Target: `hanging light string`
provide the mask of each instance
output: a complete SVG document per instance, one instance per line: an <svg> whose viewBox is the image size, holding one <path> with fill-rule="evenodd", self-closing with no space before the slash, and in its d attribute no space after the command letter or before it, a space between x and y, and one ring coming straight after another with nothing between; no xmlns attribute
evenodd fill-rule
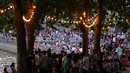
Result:
<svg viewBox="0 0 130 73"><path fill-rule="evenodd" d="M26 22L30 22L34 14L34 13L33 11L29 19L26 19L24 15L23 17L23 20Z"/></svg>
<svg viewBox="0 0 130 73"><path fill-rule="evenodd" d="M96 18L92 24L88 26L89 25L86 25L86 24L83 20L83 25L84 25L86 26L85 27L90 28L95 25L96 21Z"/></svg>
<svg viewBox="0 0 130 73"><path fill-rule="evenodd" d="M32 13L29 19L26 19L25 15L24 17L23 15L23 20L26 22L30 22L34 15L34 9L37 7L33 5L33 8Z"/></svg>
<svg viewBox="0 0 130 73"><path fill-rule="evenodd" d="M83 17L85 18L86 17L86 13L84 11L83 15L84 16L79 18L81 19L79 20L74 20L70 21L64 20L63 19L59 20L55 19L54 17L48 16L48 20L54 21L58 21L62 23L67 23L78 24L82 22L85 27L90 28L95 25L97 18L97 16L94 20L94 21L92 19L88 19L89 23L91 23L90 21L93 21L92 24L90 25L86 25L86 22L85 21L87 20L83 19Z"/></svg>
<svg viewBox="0 0 130 73"><path fill-rule="evenodd" d="M53 17L48 16L49 21L50 20L57 21L62 23L66 23L70 24L68 23L74 24L78 24L82 22L84 23L82 24L86 26L85 27L89 28L93 26L94 26L95 22L96 24L96 18L94 21L91 25L87 26L89 25L86 25L85 20L84 22L83 18L80 17L80 20L71 20L73 21L66 20L62 20L64 19L59 20ZM31 15L30 18L27 19L24 15L23 17L23 20L26 22L30 22L34 15L34 10L33 10ZM10 6L6 9L4 9L0 10L0 13L4 13L5 12L8 10L12 9L13 7L13 5ZM86 15L85 11L83 14L84 18ZM37 8L35 7L37 6L33 6L33 9ZM90 21L89 18L88 20Z"/></svg>
<svg viewBox="0 0 130 73"><path fill-rule="evenodd" d="M72 21L61 19L59 20L53 17L48 16L48 18L47 16L48 20L59 22L63 23L67 23L78 24L82 22L79 20L72 20Z"/></svg>
<svg viewBox="0 0 130 73"><path fill-rule="evenodd" d="M2 9L1 8L0 13L3 13L7 11L8 10L12 9L14 7L12 5L10 6L5 9Z"/></svg>
<svg viewBox="0 0 130 73"><path fill-rule="evenodd" d="M86 16L86 12L83 13L83 16L82 18L81 16L80 19L83 23L84 26L88 28L90 28L95 25L97 18L97 16L91 25L86 25L85 19L84 20L83 17L84 17L84 19ZM87 20L90 21L90 19Z"/></svg>
<svg viewBox="0 0 130 73"><path fill-rule="evenodd" d="M26 19L25 15L24 17L23 15L23 20L26 22L30 22L33 17L34 13L34 10L33 10L31 15L29 19ZM2 9L1 8L0 13L4 13L8 10L13 9L13 5L10 6L5 9ZM37 8L35 7L37 6L33 6L33 9Z"/></svg>

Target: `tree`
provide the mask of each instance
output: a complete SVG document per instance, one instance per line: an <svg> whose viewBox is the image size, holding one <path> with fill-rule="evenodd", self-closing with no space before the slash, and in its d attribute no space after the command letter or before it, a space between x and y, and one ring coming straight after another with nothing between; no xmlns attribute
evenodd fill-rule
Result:
<svg viewBox="0 0 130 73"><path fill-rule="evenodd" d="M97 15L95 28L94 39L94 48L97 52L98 54L100 51L100 43L101 29L102 23L103 19L102 21L103 8L103 0L97 0L98 4L97 9Z"/></svg>
<svg viewBox="0 0 130 73"><path fill-rule="evenodd" d="M34 32L34 20L35 22L34 18L34 14L33 16L29 22L26 22L27 30L28 42L27 46L28 46L27 52L28 50L27 55L29 56L27 56L29 59L30 55L34 54L33 53L34 47L34 39L35 41ZM28 6L28 10L27 13L29 14L27 14L29 17L30 19L30 15L31 16L33 12L35 12L35 11L33 7L34 5L33 0L28 0L27 2ZM32 63L28 64L28 72L26 73L32 73ZM30 62L32 61L31 59ZM37 13L35 13L35 14L36 14Z"/></svg>
<svg viewBox="0 0 130 73"><path fill-rule="evenodd" d="M33 46L34 46L34 41L35 39L34 39L34 16L32 17L30 22L26 23L27 25L26 26L27 26L27 33L29 38L28 38L28 55L31 54L32 51L33 51L33 48L34 48ZM31 16L33 12L35 12L33 6L34 6L33 0L28 0L28 7L29 9L28 9L28 15ZM36 14L36 13L35 13Z"/></svg>
<svg viewBox="0 0 130 73"><path fill-rule="evenodd" d="M83 31L83 52L86 54L88 54L88 29L90 28L86 28L85 25L82 25ZM89 0L85 0L84 6L85 4L85 9L86 15L85 13L85 18L84 21L85 19L85 24L88 25L88 21L89 13Z"/></svg>
<svg viewBox="0 0 130 73"><path fill-rule="evenodd" d="M22 0L17 1L19 0L12 0L12 4L14 5L14 17L16 29L17 35L17 61L18 65L17 69L18 73L28 73L26 72L27 66L26 67L27 63L26 65L27 60L27 51L26 44L26 40L25 36L26 38L24 23L22 18L23 14L22 11L22 7L21 2Z"/></svg>

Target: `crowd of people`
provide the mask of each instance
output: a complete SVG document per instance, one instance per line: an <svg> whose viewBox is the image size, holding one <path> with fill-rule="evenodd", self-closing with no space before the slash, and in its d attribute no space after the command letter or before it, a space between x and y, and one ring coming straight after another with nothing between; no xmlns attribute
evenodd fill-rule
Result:
<svg viewBox="0 0 130 73"><path fill-rule="evenodd" d="M82 41L81 36L79 32L71 32L62 28L60 30L56 28L57 29L53 29L48 27L46 28L45 29L40 31L39 35L36 37L36 41L34 45L35 45L35 48L38 48L42 50L42 51L45 50L46 50L46 51L50 48L54 50L54 49L56 50L51 52L55 53L53 52L60 53L61 50L67 51L68 52L73 51L78 52L82 52Z"/></svg>
<svg viewBox="0 0 130 73"><path fill-rule="evenodd" d="M117 73L121 73L122 70L126 70L125 66L126 67L129 66L130 56L130 35L128 34L124 34L123 32L117 33L110 31L102 34L101 39L101 49L100 53L97 53L95 49L93 44L94 42L94 36L93 38L94 33L91 31L88 36L89 36L89 52L88 54L82 53L83 52L78 49L81 48L82 50L82 41L81 36L79 32L74 33L64 30L58 30L50 28L45 28L47 29L42 30L36 38L35 47L34 51L32 54L31 62L32 64L32 69L33 73L113 73L113 72Z"/></svg>

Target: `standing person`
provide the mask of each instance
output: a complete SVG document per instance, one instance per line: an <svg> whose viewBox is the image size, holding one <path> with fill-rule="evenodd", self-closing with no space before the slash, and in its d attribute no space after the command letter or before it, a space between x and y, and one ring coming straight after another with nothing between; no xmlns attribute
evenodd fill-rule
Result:
<svg viewBox="0 0 130 73"><path fill-rule="evenodd" d="M71 62L72 60L71 61L72 57L71 59L71 54L68 54L67 57L64 62L64 73L70 73L70 70L72 66Z"/></svg>
<svg viewBox="0 0 130 73"><path fill-rule="evenodd" d="M89 67L89 58L87 54L85 54L83 58L83 73L88 73Z"/></svg>
<svg viewBox="0 0 130 73"><path fill-rule="evenodd" d="M115 52L112 57L113 60L118 59L118 57L117 52Z"/></svg>
<svg viewBox="0 0 130 73"><path fill-rule="evenodd" d="M44 52L39 61L39 65L38 63L39 67L40 73L47 73L46 66L48 65L46 63L47 59L46 52Z"/></svg>
<svg viewBox="0 0 130 73"><path fill-rule="evenodd" d="M57 67L56 71L57 69L56 73L62 73L61 69L62 67L62 56L63 55L59 54L57 60Z"/></svg>
<svg viewBox="0 0 130 73"><path fill-rule="evenodd" d="M109 60L106 60L106 62L103 67L106 71L108 73L112 73L112 66Z"/></svg>
<svg viewBox="0 0 130 73"><path fill-rule="evenodd" d="M92 55L91 56L91 61L94 67L94 64L97 68L98 58L98 57L96 53L96 50L94 50Z"/></svg>
<svg viewBox="0 0 130 73"><path fill-rule="evenodd" d="M39 58L38 51L35 51L35 60L34 58L35 66L35 71L34 69L35 73L39 72L38 71L38 66Z"/></svg>
<svg viewBox="0 0 130 73"><path fill-rule="evenodd" d="M62 71L65 71L63 70L64 66L64 62L67 57L67 53L65 52L63 52L62 55L63 56L62 59Z"/></svg>
<svg viewBox="0 0 130 73"><path fill-rule="evenodd" d="M71 73L79 73L80 71L79 72L80 67L79 56L76 54L73 56L72 65Z"/></svg>
<svg viewBox="0 0 130 73"><path fill-rule="evenodd" d="M7 65L6 68L8 73L12 73L12 70L10 65Z"/></svg>
<svg viewBox="0 0 130 73"><path fill-rule="evenodd" d="M119 59L115 59L114 61L114 65L115 73L120 73L121 69L120 71L120 64L118 60Z"/></svg>
<svg viewBox="0 0 130 73"><path fill-rule="evenodd" d="M15 63L13 61L11 65L12 73L17 73L16 69L15 68Z"/></svg>
<svg viewBox="0 0 130 73"><path fill-rule="evenodd" d="M5 66L4 71L3 73L8 73L7 68Z"/></svg>
<svg viewBox="0 0 130 73"><path fill-rule="evenodd" d="M48 73L52 73L53 71L53 66L54 62L53 64L54 61L52 57L51 56L50 50L46 55L47 56L46 63L47 64L45 68L46 68L47 72Z"/></svg>

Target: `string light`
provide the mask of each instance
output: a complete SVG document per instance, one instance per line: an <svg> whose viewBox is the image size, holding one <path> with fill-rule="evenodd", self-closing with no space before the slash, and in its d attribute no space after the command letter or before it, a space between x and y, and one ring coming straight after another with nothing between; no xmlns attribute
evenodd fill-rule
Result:
<svg viewBox="0 0 130 73"><path fill-rule="evenodd" d="M34 10L35 8L37 7L33 5Z"/></svg>
<svg viewBox="0 0 130 73"><path fill-rule="evenodd" d="M62 19L61 22L64 22Z"/></svg>
<svg viewBox="0 0 130 73"><path fill-rule="evenodd" d="M48 20L49 19L52 17L48 16Z"/></svg>
<svg viewBox="0 0 130 73"><path fill-rule="evenodd" d="M110 29L109 25L107 28Z"/></svg>
<svg viewBox="0 0 130 73"><path fill-rule="evenodd" d="M53 17L52 20L54 19Z"/></svg>
<svg viewBox="0 0 130 73"><path fill-rule="evenodd" d="M80 20L82 20L82 17L80 17Z"/></svg>
<svg viewBox="0 0 130 73"><path fill-rule="evenodd" d="M94 26L95 22L96 24L96 18L94 21L91 25L88 26L88 24L87 26L85 22L87 21L85 19L84 21L82 17L80 17L80 20L84 23L82 24L86 26L85 27L89 28L93 26ZM83 15L85 17L86 16L86 12L84 12ZM90 20L91 19L88 19L88 23Z"/></svg>
<svg viewBox="0 0 130 73"><path fill-rule="evenodd" d="M7 9L10 10L10 8Z"/></svg>
<svg viewBox="0 0 130 73"><path fill-rule="evenodd" d="M126 19L126 22L128 22L128 19Z"/></svg>
<svg viewBox="0 0 130 73"><path fill-rule="evenodd" d="M4 13L4 10L1 10L1 13Z"/></svg>
<svg viewBox="0 0 130 73"><path fill-rule="evenodd" d="M77 22L73 21L74 24Z"/></svg>
<svg viewBox="0 0 130 73"><path fill-rule="evenodd" d="M26 22L30 22L34 14L34 12L32 12L31 17L28 19L26 19L23 15L23 20Z"/></svg>
<svg viewBox="0 0 130 73"><path fill-rule="evenodd" d="M63 22L66 23L66 21Z"/></svg>
<svg viewBox="0 0 130 73"><path fill-rule="evenodd" d="M90 19L87 20L90 21Z"/></svg>
<svg viewBox="0 0 130 73"><path fill-rule="evenodd" d="M102 29L104 30L106 28L103 27Z"/></svg>
<svg viewBox="0 0 130 73"><path fill-rule="evenodd" d="M69 21L66 22L69 23Z"/></svg>
<svg viewBox="0 0 130 73"><path fill-rule="evenodd" d="M76 21L76 25L77 24L80 22Z"/></svg>
<svg viewBox="0 0 130 73"><path fill-rule="evenodd" d="M85 13L84 11L83 16L86 17L86 12Z"/></svg>
<svg viewBox="0 0 130 73"><path fill-rule="evenodd" d="M30 22L34 14L34 13L33 11L29 19L26 19L24 15L23 17L23 20L26 22ZM7 12L6 11L11 9L15 7L12 5L10 6L6 9L0 10L0 14L1 13ZM33 6L33 8L36 8L36 6Z"/></svg>
<svg viewBox="0 0 130 73"><path fill-rule="evenodd" d="M13 8L13 6L10 6L10 8Z"/></svg>
<svg viewBox="0 0 130 73"><path fill-rule="evenodd" d="M85 25L85 27L89 28L93 26L94 26L95 22L96 24L97 17L92 24L88 26L88 24L87 26L83 20L83 25Z"/></svg>
<svg viewBox="0 0 130 73"><path fill-rule="evenodd" d="M6 9L0 10L0 13L3 13L7 11L8 8L8 10L14 7L12 6L10 6Z"/></svg>

